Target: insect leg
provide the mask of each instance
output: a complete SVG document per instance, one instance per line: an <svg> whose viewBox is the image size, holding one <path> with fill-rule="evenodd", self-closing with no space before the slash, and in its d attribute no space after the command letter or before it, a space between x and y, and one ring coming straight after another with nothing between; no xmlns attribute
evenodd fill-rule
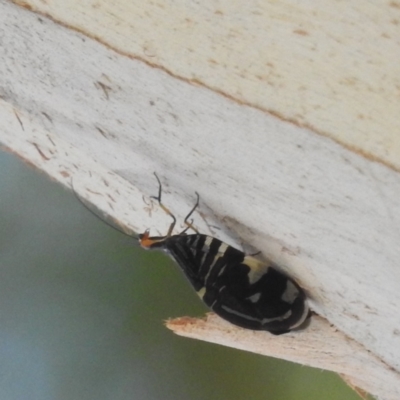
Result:
<svg viewBox="0 0 400 400"><path fill-rule="evenodd" d="M154 174L159 184L159 187L158 196L151 196L151 198L157 200L159 204L159 205L163 210L166 213L173 219L172 223L170 225L166 236L168 237L171 236L173 230L176 223L176 218L168 208L162 204L161 200L162 190L162 185L160 180L156 173L154 171Z"/></svg>
<svg viewBox="0 0 400 400"><path fill-rule="evenodd" d="M196 233L199 233L197 229L193 227L193 219L188 223L185 224L188 225L182 232L179 233L182 234L186 233L189 229L193 229Z"/></svg>
<svg viewBox="0 0 400 400"><path fill-rule="evenodd" d="M195 211L199 204L199 194L196 192L197 199L195 204L186 217L185 216L184 222L187 226L187 228L183 231L180 233L184 233L189 229L191 229L197 233L199 233L199 232L193 225L193 219L190 221L188 221L188 220L193 213Z"/></svg>

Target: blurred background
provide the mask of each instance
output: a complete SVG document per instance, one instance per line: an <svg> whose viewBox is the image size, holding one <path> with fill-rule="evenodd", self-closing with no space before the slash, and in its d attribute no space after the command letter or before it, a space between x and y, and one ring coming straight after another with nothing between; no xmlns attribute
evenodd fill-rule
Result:
<svg viewBox="0 0 400 400"><path fill-rule="evenodd" d="M113 230L83 207L73 194L22 162L16 156L0 151L0 400L46 400L51 399L64 400L151 400L259 400L297 399L355 400L360 398L334 374L203 342L178 337L164 327L163 321L171 317L203 315L207 311L174 263L165 254L140 250L134 240Z"/></svg>

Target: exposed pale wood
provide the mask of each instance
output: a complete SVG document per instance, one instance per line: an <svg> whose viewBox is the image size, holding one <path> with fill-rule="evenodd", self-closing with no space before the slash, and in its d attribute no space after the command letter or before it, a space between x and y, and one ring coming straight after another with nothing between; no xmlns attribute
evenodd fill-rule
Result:
<svg viewBox="0 0 400 400"><path fill-rule="evenodd" d="M151 174L156 170L165 184L167 205L181 218L193 203L195 189L201 194L201 216L195 220L202 232L209 233L237 246L248 243L279 264L308 291L313 308L344 334L332 337L346 348L349 338L356 343L368 370L340 371L355 379L354 385L366 389L365 378L373 365L377 368L367 387L382 400L398 397L400 362L400 320L397 316L400 302L399 242L400 238L400 175L388 147L397 131L391 95L396 92L395 62L390 69L374 67L366 76L374 77L374 88L386 76L393 93L382 90L375 113L370 112L375 100L364 91L365 76L355 92L342 89L336 84L338 76L349 70L343 64L334 64L338 74L325 85L307 86L307 91L326 101L312 113L306 96L302 102L298 93L291 102L292 86L279 83L298 74L297 64L288 64L288 72L267 82L274 90L259 85L260 99L244 96L232 75L225 80L219 73L213 84L203 79L202 85L193 85L163 71L175 71L153 56L155 68L136 59L144 55L118 48L134 57L130 59L86 37L5 1L0 0L0 143L69 188L72 182L78 192L121 224L137 231L150 227L154 233L163 233L170 222L150 200L156 184ZM285 121L304 117L308 123L322 121L314 130L322 132L325 123L333 133L358 133L354 138L360 148L369 143L368 152L379 156L381 163L376 163L313 131ZM313 326L310 335L320 338L308 343L314 350L314 361L323 355L323 342L329 343L330 332L321 322ZM304 345L297 333L290 350L279 355L309 365L311 358L296 356ZM359 96L366 97L360 106L373 120L360 126L357 118ZM331 58L326 55L320 69L310 65L308 84L312 85L312 76L326 70ZM107 37L114 28L123 43L133 41L131 33L126 37L111 24L103 29ZM265 40L272 46L281 32L275 26ZM83 16L93 15L77 7L73 10L76 22ZM185 72L194 73L187 59L178 57ZM386 121L379 132L386 136L376 136L381 117ZM285 117L280 119L262 110L269 109ZM345 55L348 43L345 36L340 47ZM380 44L380 40L365 49L368 54ZM224 83L213 92L204 86L214 87L219 80ZM232 100L219 94L225 91L237 97ZM388 379L385 391L377 377ZM344 106L348 97L357 107ZM239 99L258 107L240 104ZM378 49L386 55L387 48L382 46ZM285 38L289 50L294 44ZM270 106L276 100L279 110ZM391 49L398 42L389 41ZM381 147L374 145L382 139ZM332 92L325 89L332 84Z"/></svg>
<svg viewBox="0 0 400 400"><path fill-rule="evenodd" d="M359 395L362 400L368 400L370 397L369 393L365 390L357 386L356 385L353 381L357 381L357 379L355 379L344 374L340 374L340 376L347 384L349 386Z"/></svg>
<svg viewBox="0 0 400 400"><path fill-rule="evenodd" d="M397 139L399 122L398 100L400 95L400 1L394 0L357 1L325 0L301 2L295 0L277 1L219 1L210 3L163 0L133 2L101 0L95 2L78 0L14 0L19 4L23 4L103 42L123 53L169 71L172 75L196 82L225 94L242 103L249 104L333 138L349 147L400 170L400 143Z"/></svg>
<svg viewBox="0 0 400 400"><path fill-rule="evenodd" d="M251 331L235 327L213 314L208 314L205 319L198 319L186 317L170 320L166 322L167 327L179 335L191 338L202 340L256 353L284 359L318 368L334 371L344 375L354 386L359 387L384 399L396 400L400 398L399 374L381 360L331 325L324 319L314 315L309 327L305 330L277 336L261 331Z"/></svg>

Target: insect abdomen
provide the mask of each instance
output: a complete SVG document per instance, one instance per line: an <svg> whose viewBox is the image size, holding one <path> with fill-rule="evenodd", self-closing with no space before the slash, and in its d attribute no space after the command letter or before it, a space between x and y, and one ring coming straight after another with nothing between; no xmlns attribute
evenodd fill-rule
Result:
<svg viewBox="0 0 400 400"><path fill-rule="evenodd" d="M180 266L203 301L218 315L234 324L245 328L257 330L266 330L276 334L284 333L300 326L308 317L309 311L303 290L292 280L280 272L272 265L267 265L222 242L218 239L202 234L178 235L169 237L163 244L162 248L167 251Z"/></svg>

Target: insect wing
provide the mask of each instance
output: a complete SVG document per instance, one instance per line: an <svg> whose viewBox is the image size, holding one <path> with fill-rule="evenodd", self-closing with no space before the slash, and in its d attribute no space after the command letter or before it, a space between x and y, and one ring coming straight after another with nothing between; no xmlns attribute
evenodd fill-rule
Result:
<svg viewBox="0 0 400 400"><path fill-rule="evenodd" d="M267 265L222 242L218 239L205 235L197 234L195 235L179 235L173 236L166 241L165 248L180 266L202 300L218 315L232 323L245 328L259 330L267 330L276 334L285 333L302 323L308 315L308 309L304 300L304 294L299 286L271 265Z"/></svg>

